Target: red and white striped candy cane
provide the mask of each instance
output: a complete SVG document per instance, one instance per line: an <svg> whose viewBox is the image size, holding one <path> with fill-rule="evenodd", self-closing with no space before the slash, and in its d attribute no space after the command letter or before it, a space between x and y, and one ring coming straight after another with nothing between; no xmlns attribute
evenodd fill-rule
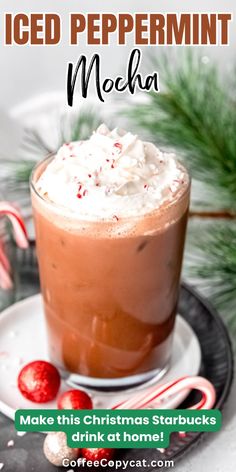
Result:
<svg viewBox="0 0 236 472"><path fill-rule="evenodd" d="M183 377L165 384L151 387L147 390L139 392L137 395L114 406L113 409L140 409L145 408L151 405L155 408L156 404L170 396L175 395L184 390L188 390L197 389L202 393L202 397L201 401L189 408L192 409L209 409L213 407L216 397L214 386L206 379L199 376L193 377Z"/></svg>
<svg viewBox="0 0 236 472"><path fill-rule="evenodd" d="M0 216L7 216L10 220L12 224L13 228L13 233L17 244L20 248L25 249L28 247L28 240L26 228L22 218L18 210L15 209L12 205L7 202L2 201L4 202L0 202ZM4 289L8 289L12 287L12 283L10 275L10 264L4 251L3 245L0 240L0 286Z"/></svg>
<svg viewBox="0 0 236 472"><path fill-rule="evenodd" d="M132 398L118 404L113 407L113 409L139 409L147 407L151 405L155 409L155 403L162 401L170 396L175 395L184 390L188 390L195 389L200 391L202 395L202 400L188 409L209 409L214 406L216 398L215 387L206 379L199 376L194 377L184 377L159 386L154 386L147 390L136 395ZM186 433L183 431L178 433L181 437L185 437ZM159 448L159 452L164 452L164 449Z"/></svg>

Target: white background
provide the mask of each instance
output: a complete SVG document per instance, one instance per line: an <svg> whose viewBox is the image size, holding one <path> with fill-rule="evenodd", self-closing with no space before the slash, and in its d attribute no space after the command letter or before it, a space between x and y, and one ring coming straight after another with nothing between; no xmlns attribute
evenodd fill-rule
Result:
<svg viewBox="0 0 236 472"><path fill-rule="evenodd" d="M122 0L104 1L89 0L77 1L33 0L29 1L23 0L1 0L0 11L1 33L3 29L3 12L56 12L61 14L63 26L63 42L58 46L44 47L40 46L30 47L4 46L2 34L0 36L0 108L5 112L25 100L46 92L65 91L65 103L66 101L66 62L71 61L76 61L80 54L87 53L89 56L98 51L102 57L102 76L114 76L121 72L127 59L132 43L125 47L118 47L114 44L110 47L87 47L84 38L80 46L68 47L68 12L98 12L102 11L115 12L181 12L236 12L236 0L204 0L181 1L175 0ZM235 417L236 401L236 391L235 387L224 413L224 429L218 434L212 434L176 466L175 470L179 472L198 472L202 469L217 472L234 472L236 465L236 454L235 441L236 421ZM201 54L214 58L219 64L222 71L229 74L235 59L236 23L232 22L230 26L230 47L201 48ZM160 52L161 48L156 47L156 55Z"/></svg>

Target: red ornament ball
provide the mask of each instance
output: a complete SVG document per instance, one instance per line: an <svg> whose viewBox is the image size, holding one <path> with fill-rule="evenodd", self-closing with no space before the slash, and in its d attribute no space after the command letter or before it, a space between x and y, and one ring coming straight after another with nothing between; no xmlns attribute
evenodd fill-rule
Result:
<svg viewBox="0 0 236 472"><path fill-rule="evenodd" d="M58 392L60 385L60 376L58 370L50 363L42 360L38 360L30 363L24 366L20 372L18 376L18 387L23 396L29 400L33 402L40 403L45 403L50 401L54 399Z"/></svg>
<svg viewBox="0 0 236 472"><path fill-rule="evenodd" d="M74 409L78 410L87 409L92 409L93 407L92 401L89 395L85 392L81 390L72 389L72 390L67 391L60 396L57 404L59 409Z"/></svg>
<svg viewBox="0 0 236 472"><path fill-rule="evenodd" d="M95 461L99 461L99 463L102 459L106 459L108 461L113 458L114 454L114 449L106 448L83 448L81 452L82 452L82 456L88 461L95 462Z"/></svg>

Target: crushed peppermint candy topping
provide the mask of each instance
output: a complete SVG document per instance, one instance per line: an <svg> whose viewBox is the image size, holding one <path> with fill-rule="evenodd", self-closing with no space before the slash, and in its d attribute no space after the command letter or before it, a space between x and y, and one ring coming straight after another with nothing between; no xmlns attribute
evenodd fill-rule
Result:
<svg viewBox="0 0 236 472"><path fill-rule="evenodd" d="M24 362L24 361L21 357L17 356L14 358L14 365L19 366L21 366Z"/></svg>
<svg viewBox="0 0 236 472"><path fill-rule="evenodd" d="M0 357L3 357L4 358L9 356L9 353L6 351L1 351L0 353Z"/></svg>
<svg viewBox="0 0 236 472"><path fill-rule="evenodd" d="M112 155L116 154L114 153L121 154L122 150L122 144L119 142L115 142L113 146L113 148Z"/></svg>
<svg viewBox="0 0 236 472"><path fill-rule="evenodd" d="M13 447L14 446L14 442L12 439L7 442L7 447Z"/></svg>
<svg viewBox="0 0 236 472"><path fill-rule="evenodd" d="M28 433L21 431L17 431L17 436L22 437L26 435Z"/></svg>

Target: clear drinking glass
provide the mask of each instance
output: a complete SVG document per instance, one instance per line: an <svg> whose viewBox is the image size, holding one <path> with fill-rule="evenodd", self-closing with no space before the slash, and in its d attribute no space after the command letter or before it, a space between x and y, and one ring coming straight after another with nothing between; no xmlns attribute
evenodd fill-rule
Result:
<svg viewBox="0 0 236 472"><path fill-rule="evenodd" d="M41 285L47 324L49 351L51 360L66 374L74 374L80 384L103 386L130 386L149 379L155 374L163 374L167 369L170 361L172 341L177 305L189 202L190 180L173 200L165 203L155 211L140 216L129 218L122 218L117 221L86 221L49 201L38 193L35 187L35 183L47 165L55 157L50 156L37 165L32 175L31 188Z"/></svg>

